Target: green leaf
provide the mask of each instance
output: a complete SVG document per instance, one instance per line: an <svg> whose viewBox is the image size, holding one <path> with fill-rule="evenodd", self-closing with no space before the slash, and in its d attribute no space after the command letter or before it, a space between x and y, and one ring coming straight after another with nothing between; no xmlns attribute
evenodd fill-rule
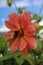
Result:
<svg viewBox="0 0 43 65"><path fill-rule="evenodd" d="M0 58L0 61L7 60L13 57L13 55L11 54L4 56Z"/></svg>
<svg viewBox="0 0 43 65"><path fill-rule="evenodd" d="M42 42L43 44L42 40L38 40L38 42L37 49L35 51L36 55L40 55L42 48Z"/></svg>
<svg viewBox="0 0 43 65"><path fill-rule="evenodd" d="M42 17L37 14L34 14L32 18L33 21L34 19L38 21L36 22L40 22L42 18Z"/></svg>
<svg viewBox="0 0 43 65"><path fill-rule="evenodd" d="M32 54L28 54L27 58L25 59L31 64L29 65L34 65L34 56Z"/></svg>
<svg viewBox="0 0 43 65"><path fill-rule="evenodd" d="M16 51L13 55L14 59L15 58L18 65L22 65L24 61L24 60L19 51Z"/></svg>
<svg viewBox="0 0 43 65"><path fill-rule="evenodd" d="M41 60L43 60L43 54L41 54L40 59Z"/></svg>
<svg viewBox="0 0 43 65"><path fill-rule="evenodd" d="M25 61L21 58L23 57L19 58L16 58L16 61L18 65L22 65L24 62Z"/></svg>
<svg viewBox="0 0 43 65"><path fill-rule="evenodd" d="M43 26L39 26L36 32L36 34L40 32L39 31L43 29Z"/></svg>
<svg viewBox="0 0 43 65"><path fill-rule="evenodd" d="M1 36L3 35L0 35L0 51L3 50L4 50L8 47L7 44L10 38L6 38L6 39Z"/></svg>
<svg viewBox="0 0 43 65"><path fill-rule="evenodd" d="M3 65L3 62L0 62L0 65Z"/></svg>
<svg viewBox="0 0 43 65"><path fill-rule="evenodd" d="M18 50L13 54L14 58L18 58L16 57L20 58L21 56L20 52Z"/></svg>

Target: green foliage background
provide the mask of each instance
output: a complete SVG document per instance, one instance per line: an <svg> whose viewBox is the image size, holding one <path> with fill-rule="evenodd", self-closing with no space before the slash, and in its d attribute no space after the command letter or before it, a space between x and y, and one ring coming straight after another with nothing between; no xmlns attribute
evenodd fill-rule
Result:
<svg viewBox="0 0 43 65"><path fill-rule="evenodd" d="M13 54L12 55L8 49L9 47L8 48L7 44L10 39L10 38L5 39L5 38L2 37L2 35L0 35L0 54L4 55L1 57L0 58L0 65L43 65L43 40L38 39L38 46L36 50L35 51L30 49L29 54L26 56L22 56L20 52L18 51L17 51ZM43 27L40 27L40 29L38 27L38 30L37 33L38 31L43 28Z"/></svg>

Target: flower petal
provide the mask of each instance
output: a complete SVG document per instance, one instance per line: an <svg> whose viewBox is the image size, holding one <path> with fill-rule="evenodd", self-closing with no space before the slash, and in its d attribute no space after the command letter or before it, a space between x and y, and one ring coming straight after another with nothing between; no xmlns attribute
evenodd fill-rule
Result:
<svg viewBox="0 0 43 65"><path fill-rule="evenodd" d="M24 35L28 37L34 36L33 32L30 32L24 31Z"/></svg>
<svg viewBox="0 0 43 65"><path fill-rule="evenodd" d="M20 14L19 19L20 27L23 29L25 25L25 23L23 14Z"/></svg>
<svg viewBox="0 0 43 65"><path fill-rule="evenodd" d="M32 37L25 37L26 41L27 39L27 44L29 48L34 49L38 48L37 47L37 42L36 38Z"/></svg>
<svg viewBox="0 0 43 65"><path fill-rule="evenodd" d="M10 13L9 17L12 23L15 27L20 28L19 21L19 17L16 13L12 12L13 13Z"/></svg>
<svg viewBox="0 0 43 65"><path fill-rule="evenodd" d="M17 37L17 40L16 38L12 46L11 47L11 53L14 53L18 48L19 41Z"/></svg>
<svg viewBox="0 0 43 65"><path fill-rule="evenodd" d="M34 34L36 31L38 27L38 24L34 23L28 23L30 24L26 26L24 30L28 33L30 34Z"/></svg>
<svg viewBox="0 0 43 65"><path fill-rule="evenodd" d="M26 47L27 43L25 39L23 38L24 37L20 38L19 50L21 51L22 50Z"/></svg>
<svg viewBox="0 0 43 65"><path fill-rule="evenodd" d="M26 56L28 53L28 47L25 47L21 52L21 54Z"/></svg>
<svg viewBox="0 0 43 65"><path fill-rule="evenodd" d="M12 38L8 43L9 46L12 46L15 41L15 38Z"/></svg>
<svg viewBox="0 0 43 65"><path fill-rule="evenodd" d="M24 18L28 25L28 23L29 23L31 19L30 12L26 11L24 13Z"/></svg>
<svg viewBox="0 0 43 65"><path fill-rule="evenodd" d="M13 36L14 32L12 31L10 31L6 33L2 36L6 38L9 37Z"/></svg>
<svg viewBox="0 0 43 65"><path fill-rule="evenodd" d="M14 23L13 25L12 22L9 20L5 21L6 26L10 29L16 31L18 29L15 25L14 27Z"/></svg>
<svg viewBox="0 0 43 65"><path fill-rule="evenodd" d="M38 25L39 27L38 23L34 23L36 22L32 23L32 27L33 25L36 29L37 31Z"/></svg>
<svg viewBox="0 0 43 65"><path fill-rule="evenodd" d="M25 11L24 14L20 14L19 18L20 24L20 25L24 30L24 28L28 23L29 25L30 19L30 13L27 11Z"/></svg>

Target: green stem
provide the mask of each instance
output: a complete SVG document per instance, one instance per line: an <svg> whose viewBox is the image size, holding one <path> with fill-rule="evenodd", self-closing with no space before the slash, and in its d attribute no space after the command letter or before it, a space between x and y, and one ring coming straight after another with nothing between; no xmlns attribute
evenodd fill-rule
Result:
<svg viewBox="0 0 43 65"><path fill-rule="evenodd" d="M41 65L41 64L43 61L42 59L37 65Z"/></svg>
<svg viewBox="0 0 43 65"><path fill-rule="evenodd" d="M37 65L37 61L35 51L33 51L33 53L35 61L35 65Z"/></svg>
<svg viewBox="0 0 43 65"><path fill-rule="evenodd" d="M43 3L42 3L39 13L40 15L43 8Z"/></svg>
<svg viewBox="0 0 43 65"><path fill-rule="evenodd" d="M18 9L15 3L15 1L13 1L14 4L17 11L18 11Z"/></svg>

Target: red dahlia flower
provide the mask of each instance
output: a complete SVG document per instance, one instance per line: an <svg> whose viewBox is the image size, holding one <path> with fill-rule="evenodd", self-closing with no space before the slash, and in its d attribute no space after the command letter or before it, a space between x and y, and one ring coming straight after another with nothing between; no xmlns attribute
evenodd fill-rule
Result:
<svg viewBox="0 0 43 65"><path fill-rule="evenodd" d="M22 14L18 15L15 13L11 13L9 16L10 19L5 22L6 26L11 30L5 34L4 33L4 37L11 37L11 40L9 42L9 46L11 47L11 51L12 53L16 51L18 49L20 49L18 50L22 52L21 53L25 55L28 54L29 47L31 49L36 49L37 45L37 41L35 37L34 38L34 33L35 33L38 27L38 24L36 23L31 23L30 20L31 16L30 18L30 13L27 11L26 11Z"/></svg>

